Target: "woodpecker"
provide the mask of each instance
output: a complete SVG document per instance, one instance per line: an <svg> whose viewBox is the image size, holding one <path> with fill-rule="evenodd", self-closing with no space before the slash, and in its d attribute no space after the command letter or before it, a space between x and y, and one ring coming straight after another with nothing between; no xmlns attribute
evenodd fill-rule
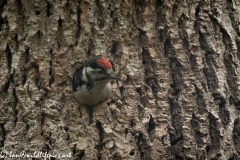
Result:
<svg viewBox="0 0 240 160"><path fill-rule="evenodd" d="M79 103L89 107L92 107L101 102L107 99L110 95L112 90L111 87L111 81L115 79L116 80L121 80L120 78L113 73L112 66L109 62L108 60L101 56L97 56L90 59L85 62L81 67L77 69L74 75L72 83L73 89L73 94L75 98Z"/></svg>

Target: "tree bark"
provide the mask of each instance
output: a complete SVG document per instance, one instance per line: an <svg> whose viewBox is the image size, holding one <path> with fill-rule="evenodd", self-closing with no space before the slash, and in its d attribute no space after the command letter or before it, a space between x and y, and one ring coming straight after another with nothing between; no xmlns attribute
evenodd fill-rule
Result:
<svg viewBox="0 0 240 160"><path fill-rule="evenodd" d="M239 22L240 4L239 0L215 1L209 1L199 0L195 1L143 0L77 0L0 0L0 7L0 96L0 148L6 159L12 159L11 154L18 154L22 152L32 154L37 151L65 156L65 159L80 159L84 160L95 159L140 159L147 160L182 159L213 160L218 159L235 160L240 159L240 84L239 76L240 38ZM113 82L113 93L106 101L94 107L91 118L88 108L80 104L73 98L72 79L75 70L83 64L85 60L97 55L102 55L109 59L113 66L114 72L122 78L122 82ZM43 159L43 157L33 157L29 159ZM64 157L54 157L59 160Z"/></svg>

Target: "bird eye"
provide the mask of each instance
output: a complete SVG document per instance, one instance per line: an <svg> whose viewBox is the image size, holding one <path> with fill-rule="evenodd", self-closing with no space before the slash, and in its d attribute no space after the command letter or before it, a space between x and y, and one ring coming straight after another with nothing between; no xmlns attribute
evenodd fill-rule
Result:
<svg viewBox="0 0 240 160"><path fill-rule="evenodd" d="M97 73L102 74L103 74L103 71L102 70Z"/></svg>

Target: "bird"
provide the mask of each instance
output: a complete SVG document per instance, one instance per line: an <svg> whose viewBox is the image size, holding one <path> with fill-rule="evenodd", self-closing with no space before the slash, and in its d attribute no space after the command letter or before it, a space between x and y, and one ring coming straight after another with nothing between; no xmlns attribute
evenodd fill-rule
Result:
<svg viewBox="0 0 240 160"><path fill-rule="evenodd" d="M73 94L74 98L78 101L79 104L82 104L88 107L93 107L101 102L105 101L110 95L112 90L111 87L111 81L114 80L121 80L121 78L114 74L113 71L111 63L105 58L104 57L100 55L92 58L86 61L81 67L77 69L73 77L72 85L73 89Z"/></svg>

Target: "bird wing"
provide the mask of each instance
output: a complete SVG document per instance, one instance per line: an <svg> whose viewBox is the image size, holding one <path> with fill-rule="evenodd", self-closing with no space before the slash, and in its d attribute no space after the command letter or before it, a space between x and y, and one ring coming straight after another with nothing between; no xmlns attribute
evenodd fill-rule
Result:
<svg viewBox="0 0 240 160"><path fill-rule="evenodd" d="M82 79L83 66L79 68L78 68L75 73L73 79L72 84L74 93L75 92L77 92L78 85L79 86L85 84L85 80L84 82Z"/></svg>

